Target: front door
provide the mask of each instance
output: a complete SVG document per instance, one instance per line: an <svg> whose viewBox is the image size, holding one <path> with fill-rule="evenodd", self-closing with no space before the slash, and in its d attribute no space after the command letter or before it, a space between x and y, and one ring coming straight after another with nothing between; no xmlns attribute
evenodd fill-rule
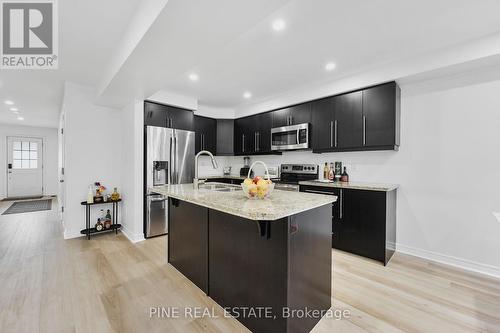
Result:
<svg viewBox="0 0 500 333"><path fill-rule="evenodd" d="M43 175L42 154L43 150L41 138L15 137L7 137L7 197L21 197L43 195Z"/></svg>

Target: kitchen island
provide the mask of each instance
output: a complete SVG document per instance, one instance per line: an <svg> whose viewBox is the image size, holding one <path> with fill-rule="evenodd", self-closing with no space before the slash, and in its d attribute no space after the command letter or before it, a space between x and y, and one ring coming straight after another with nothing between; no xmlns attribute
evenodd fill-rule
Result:
<svg viewBox="0 0 500 333"><path fill-rule="evenodd" d="M168 262L253 332L309 332L331 307L331 280L332 272L331 227L332 205L337 197L275 190L270 197L263 200L248 200L240 189L219 187L194 189L192 184L153 187L152 191L169 197Z"/></svg>

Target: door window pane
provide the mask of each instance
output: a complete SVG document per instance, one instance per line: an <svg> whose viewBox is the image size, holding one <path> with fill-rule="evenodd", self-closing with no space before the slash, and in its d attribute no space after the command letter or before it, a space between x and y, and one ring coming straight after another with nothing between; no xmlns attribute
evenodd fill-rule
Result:
<svg viewBox="0 0 500 333"><path fill-rule="evenodd" d="M13 143L13 150L12 154L13 160L13 169L36 169L38 166L38 142L31 142L17 141Z"/></svg>

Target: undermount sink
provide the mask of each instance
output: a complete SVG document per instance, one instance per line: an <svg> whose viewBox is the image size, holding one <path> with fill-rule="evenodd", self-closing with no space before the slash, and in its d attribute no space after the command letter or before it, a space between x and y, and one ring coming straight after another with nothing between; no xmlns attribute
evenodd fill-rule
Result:
<svg viewBox="0 0 500 333"><path fill-rule="evenodd" d="M238 185L229 184L213 182L214 183L207 183L201 184L199 185L199 189L203 189L215 191L225 192L236 191L241 189L242 188Z"/></svg>

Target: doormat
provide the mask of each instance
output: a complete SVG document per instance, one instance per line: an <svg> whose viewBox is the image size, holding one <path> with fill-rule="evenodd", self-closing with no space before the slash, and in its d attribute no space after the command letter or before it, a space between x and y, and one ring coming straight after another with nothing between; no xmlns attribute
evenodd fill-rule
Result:
<svg viewBox="0 0 500 333"><path fill-rule="evenodd" d="M44 196L37 195L37 196L13 197L5 198L0 201L14 201L21 200L36 199L40 199Z"/></svg>
<svg viewBox="0 0 500 333"><path fill-rule="evenodd" d="M52 199L44 199L46 200L23 201L18 202L14 202L7 210L2 213L2 215L15 214L32 212L48 210L51 210L52 203Z"/></svg>

